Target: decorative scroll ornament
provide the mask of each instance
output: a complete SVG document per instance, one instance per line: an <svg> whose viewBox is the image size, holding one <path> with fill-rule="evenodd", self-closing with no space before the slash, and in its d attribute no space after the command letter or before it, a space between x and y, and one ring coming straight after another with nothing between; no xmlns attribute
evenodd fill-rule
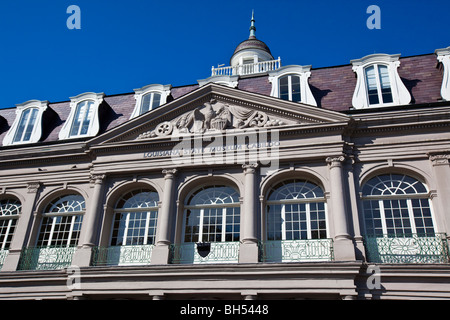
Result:
<svg viewBox="0 0 450 320"><path fill-rule="evenodd" d="M190 112L186 113L172 121L166 121L156 126L154 130L141 134L137 139L144 139L156 137L175 136L186 134L201 134L207 132L221 132L227 129L240 129L256 127L267 127L284 125L286 123L279 119L272 119L264 112L255 110L251 110L238 106L231 106L212 99L208 102Z"/></svg>

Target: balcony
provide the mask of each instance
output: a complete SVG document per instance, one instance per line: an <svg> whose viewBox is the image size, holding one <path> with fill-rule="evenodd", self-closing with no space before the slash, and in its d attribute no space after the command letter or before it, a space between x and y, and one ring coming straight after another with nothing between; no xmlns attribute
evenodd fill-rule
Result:
<svg viewBox="0 0 450 320"><path fill-rule="evenodd" d="M96 247L93 248L92 259L91 266L120 266L143 265L150 265L152 251L154 247L153 245L126 245L124 246Z"/></svg>
<svg viewBox="0 0 450 320"><path fill-rule="evenodd" d="M213 242L205 244L186 243L175 245L171 245L171 263L176 264L194 264L217 263L238 263L240 242L237 241L233 242Z"/></svg>
<svg viewBox="0 0 450 320"><path fill-rule="evenodd" d="M329 261L334 261L333 240L331 239L312 239L310 240L290 240L270 241L260 242L260 262L306 262Z"/></svg>
<svg viewBox="0 0 450 320"><path fill-rule="evenodd" d="M218 68L212 67L212 76L221 76L246 75L262 73L279 69L281 66L281 59L279 58L276 60L264 61L260 62L240 65L235 66L219 67Z"/></svg>
<svg viewBox="0 0 450 320"><path fill-rule="evenodd" d="M368 262L379 263L390 263L394 264L401 263L449 263L449 253L446 234L442 233L437 233L434 236L417 234L401 235L364 236L364 241Z"/></svg>
<svg viewBox="0 0 450 320"><path fill-rule="evenodd" d="M68 268L71 264L73 256L76 250L76 247L28 247L22 249L18 270L53 270Z"/></svg>

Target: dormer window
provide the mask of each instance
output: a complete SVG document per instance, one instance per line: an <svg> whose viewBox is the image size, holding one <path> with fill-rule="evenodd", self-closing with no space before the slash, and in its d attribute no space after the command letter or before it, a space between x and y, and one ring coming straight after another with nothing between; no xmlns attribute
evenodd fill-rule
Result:
<svg viewBox="0 0 450 320"><path fill-rule="evenodd" d="M99 109L104 97L104 93L85 93L71 98L71 102L70 105L71 109L70 113L59 134L59 140L67 139L71 139L83 137L91 137L97 135L100 127L99 118Z"/></svg>
<svg viewBox="0 0 450 320"><path fill-rule="evenodd" d="M16 117L10 129L6 135L3 141L4 146L16 144L34 143L40 140L42 133L42 117L44 112L48 106L48 101L42 101L32 100L25 103L17 105L16 113Z"/></svg>
<svg viewBox="0 0 450 320"><path fill-rule="evenodd" d="M375 54L364 57L363 59L352 60L353 70L357 76L357 82L352 101L354 109L360 109L372 107L383 107L409 104L411 100L411 96L408 90L403 83L398 73L398 68L400 64L399 59L400 55Z"/></svg>
<svg viewBox="0 0 450 320"><path fill-rule="evenodd" d="M135 89L135 94L136 104L133 112L130 118L131 119L136 117L147 112L157 108L167 102L167 98L170 94L171 89L171 85L166 85L152 84L139 89Z"/></svg>
<svg viewBox="0 0 450 320"><path fill-rule="evenodd" d="M74 137L83 136L87 134L93 117L93 111L94 101L90 100L86 100L81 102L77 104L75 115L73 120L72 127L70 133L70 137Z"/></svg>
<svg viewBox="0 0 450 320"><path fill-rule="evenodd" d="M36 120L38 112L39 112L37 108L30 108L23 111L21 116L17 130L13 140L14 143L21 142L29 142L31 138L31 135L36 123Z"/></svg>
<svg viewBox="0 0 450 320"><path fill-rule="evenodd" d="M269 71L269 80L272 84L271 96L279 98L284 100L302 103L317 106L317 104L309 86L308 80L311 74L310 70L312 66L299 66L294 65L282 67L274 71Z"/></svg>

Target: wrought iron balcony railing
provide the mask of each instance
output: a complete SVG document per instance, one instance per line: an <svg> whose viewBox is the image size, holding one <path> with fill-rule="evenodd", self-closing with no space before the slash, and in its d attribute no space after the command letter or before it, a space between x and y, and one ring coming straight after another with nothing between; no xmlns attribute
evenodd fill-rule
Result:
<svg viewBox="0 0 450 320"><path fill-rule="evenodd" d="M409 234L398 235L364 236L364 242L368 261L375 263L449 263L449 252L446 234L442 233L437 233L433 235Z"/></svg>
<svg viewBox="0 0 450 320"><path fill-rule="evenodd" d="M209 249L199 253L198 247L196 243L185 243L176 245L176 244L171 245L171 263L176 264L191 264L214 263L237 263L239 255L239 242L211 242Z"/></svg>
<svg viewBox="0 0 450 320"><path fill-rule="evenodd" d="M8 255L9 251L9 250L4 249L0 249L0 270L1 270L7 255Z"/></svg>
<svg viewBox="0 0 450 320"><path fill-rule="evenodd" d="M69 247L31 247L23 248L21 254L18 270L53 270L68 268L71 264L73 256L77 247L71 246Z"/></svg>
<svg viewBox="0 0 450 320"><path fill-rule="evenodd" d="M114 266L137 265L146 265L150 264L152 251L154 247L153 245L128 245L124 246L93 247L91 266Z"/></svg>
<svg viewBox="0 0 450 320"><path fill-rule="evenodd" d="M334 261L333 239L309 239L307 240L288 240L270 241L260 242L260 262L301 262L324 261Z"/></svg>

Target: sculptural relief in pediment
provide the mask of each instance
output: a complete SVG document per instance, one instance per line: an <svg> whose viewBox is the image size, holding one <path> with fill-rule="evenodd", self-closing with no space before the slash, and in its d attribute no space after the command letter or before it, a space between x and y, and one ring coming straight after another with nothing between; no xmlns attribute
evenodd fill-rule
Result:
<svg viewBox="0 0 450 320"><path fill-rule="evenodd" d="M270 116L266 113L259 110L252 110L244 107L222 103L213 99L207 102L191 111L184 114L171 121L166 121L157 125L154 130L141 134L137 139L142 139L151 138L159 136L175 136L191 134L201 134L209 132L221 132L228 129L242 129L256 127L268 127L279 126L296 122Z"/></svg>

